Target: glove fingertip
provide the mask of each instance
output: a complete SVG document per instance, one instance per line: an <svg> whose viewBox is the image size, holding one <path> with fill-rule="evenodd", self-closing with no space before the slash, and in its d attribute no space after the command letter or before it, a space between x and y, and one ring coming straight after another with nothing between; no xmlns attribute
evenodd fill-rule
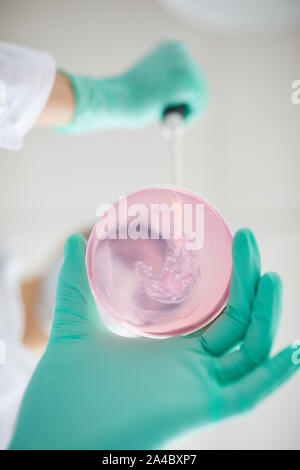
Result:
<svg viewBox="0 0 300 470"><path fill-rule="evenodd" d="M257 295L257 300L260 307L266 306L266 310L273 313L274 320L273 321L275 330L277 330L279 326L279 323L282 312L283 286L282 280L278 274L274 272L268 272L261 277L259 281Z"/></svg>
<svg viewBox="0 0 300 470"><path fill-rule="evenodd" d="M264 288L269 288L273 290L271 291L278 293L278 294L282 294L283 288L283 283L280 276L275 272L267 272L261 277L260 282L260 286Z"/></svg>
<svg viewBox="0 0 300 470"><path fill-rule="evenodd" d="M248 244L246 245L252 244L257 245L256 239L253 232L250 228L246 227L245 228L241 228L236 231L234 238L234 243L235 245Z"/></svg>
<svg viewBox="0 0 300 470"><path fill-rule="evenodd" d="M79 233L75 233L75 234L70 235L67 239L64 246L64 257L66 258L70 256L72 256L72 257L77 254L83 255L85 256L86 245L87 245L85 238L80 234Z"/></svg>
<svg viewBox="0 0 300 470"><path fill-rule="evenodd" d="M233 257L234 261L238 262L242 255L243 259L246 256L248 260L254 262L260 267L260 254L257 242L255 237L251 229L247 228L240 228L235 234L233 241L232 249Z"/></svg>

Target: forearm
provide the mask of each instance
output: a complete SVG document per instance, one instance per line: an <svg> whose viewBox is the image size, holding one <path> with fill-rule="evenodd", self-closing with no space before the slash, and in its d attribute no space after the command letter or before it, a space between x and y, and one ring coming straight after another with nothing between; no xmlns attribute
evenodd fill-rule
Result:
<svg viewBox="0 0 300 470"><path fill-rule="evenodd" d="M69 124L72 120L75 108L75 98L72 86L67 76L57 71L56 75L54 85L49 98L37 121L37 126L57 126Z"/></svg>

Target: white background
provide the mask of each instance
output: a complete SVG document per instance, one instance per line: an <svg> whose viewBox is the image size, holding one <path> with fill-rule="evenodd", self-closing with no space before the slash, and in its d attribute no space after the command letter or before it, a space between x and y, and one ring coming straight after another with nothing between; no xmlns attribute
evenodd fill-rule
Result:
<svg viewBox="0 0 300 470"><path fill-rule="evenodd" d="M211 107L205 118L186 135L184 142L184 186L208 199L220 210L233 230L241 226L250 226L254 231L260 244L264 270L276 270L281 274L285 288L283 319L276 344L277 349L300 337L299 286L299 206L300 106L291 103L291 82L300 78L300 28L242 34L204 30L186 25L160 7L159 2L147 0L71 1L6 0L1 2L0 27L1 39L52 53L60 66L74 72L106 76L122 71L161 39L169 37L185 40L210 78L212 97ZM159 126L154 125L144 130L107 132L85 137L69 138L43 130L35 130L27 136L23 150L16 153L0 150L0 206L1 228L9 238L14 251L25 260L29 273L41 268L67 234L95 221L96 208L100 203L109 202L139 187L170 182L170 170L166 144L162 138ZM252 414L191 435L176 444L178 448L300 448L300 375L265 402Z"/></svg>

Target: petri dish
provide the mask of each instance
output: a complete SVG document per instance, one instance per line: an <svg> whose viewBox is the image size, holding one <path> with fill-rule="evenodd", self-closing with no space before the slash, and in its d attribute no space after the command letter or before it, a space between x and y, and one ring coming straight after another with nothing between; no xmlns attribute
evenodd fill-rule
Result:
<svg viewBox="0 0 300 470"><path fill-rule="evenodd" d="M151 187L134 192L120 199L108 209L95 226L88 241L86 263L89 282L101 317L109 329L124 336L141 336L159 338L188 334L206 326L216 318L223 310L229 295L232 270L232 235L225 221L213 206L199 196L182 189L170 187Z"/></svg>

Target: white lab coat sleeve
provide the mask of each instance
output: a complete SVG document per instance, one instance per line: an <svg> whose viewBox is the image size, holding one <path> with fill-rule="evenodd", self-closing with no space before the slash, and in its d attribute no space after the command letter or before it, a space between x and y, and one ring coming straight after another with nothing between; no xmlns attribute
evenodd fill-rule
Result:
<svg viewBox="0 0 300 470"><path fill-rule="evenodd" d="M23 143L23 139L27 132L33 127L41 112L46 104L54 84L56 71L56 66L54 58L49 54L18 46L11 44L0 42L0 148L12 150L17 150L21 148Z"/></svg>

